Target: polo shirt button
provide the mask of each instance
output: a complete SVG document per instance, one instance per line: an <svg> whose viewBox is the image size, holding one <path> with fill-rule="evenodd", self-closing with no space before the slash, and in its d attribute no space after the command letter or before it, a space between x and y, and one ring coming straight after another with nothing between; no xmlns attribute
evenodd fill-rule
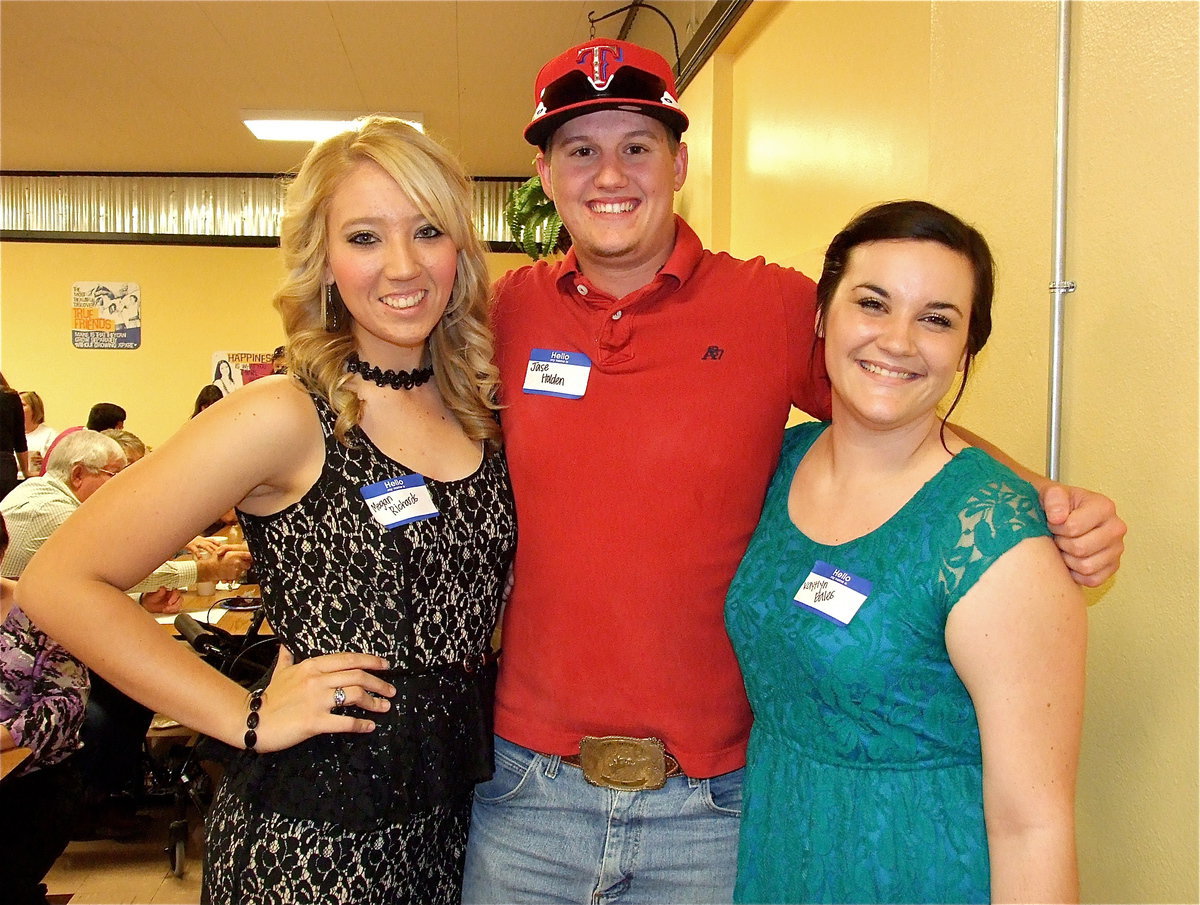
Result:
<svg viewBox="0 0 1200 905"><path fill-rule="evenodd" d="M611 315L611 319L615 321L620 320L623 314L620 310Z"/></svg>
<svg viewBox="0 0 1200 905"><path fill-rule="evenodd" d="M579 284L577 287L578 294L586 296L588 294L588 290L585 285Z"/></svg>

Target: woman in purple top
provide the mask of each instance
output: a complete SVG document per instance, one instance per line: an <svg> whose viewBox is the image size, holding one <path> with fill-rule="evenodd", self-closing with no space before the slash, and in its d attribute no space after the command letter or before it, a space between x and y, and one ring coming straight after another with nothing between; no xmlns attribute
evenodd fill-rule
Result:
<svg viewBox="0 0 1200 905"><path fill-rule="evenodd" d="M80 790L73 753L80 747L80 736L89 688L88 670L55 641L40 631L14 602L15 581L0 578L0 750L27 748L32 753L0 782L0 811L21 835L21 852L0 859L0 885L6 901L19 905L46 902L43 878L67 844ZM8 545L8 531L0 517L0 558Z"/></svg>

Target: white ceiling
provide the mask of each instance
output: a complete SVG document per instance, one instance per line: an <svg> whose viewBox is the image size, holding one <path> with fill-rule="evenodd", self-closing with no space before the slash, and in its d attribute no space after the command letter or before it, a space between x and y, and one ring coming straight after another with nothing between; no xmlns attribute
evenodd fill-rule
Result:
<svg viewBox="0 0 1200 905"><path fill-rule="evenodd" d="M379 0L375 2L262 0L175 0L59 2L0 1L0 168L11 171L276 173L294 169L307 149L300 144L257 141L241 123L241 110L421 112L428 132L454 151L473 175L528 175L532 153L519 134L532 111L532 80L547 58L589 37L588 11L601 15L623 6L627 0L525 0ZM642 9L628 37L672 57L669 29L657 15ZM657 2L675 21L681 48L688 42L688 22L699 23L713 3ZM623 13L595 26L598 36L617 36Z"/></svg>

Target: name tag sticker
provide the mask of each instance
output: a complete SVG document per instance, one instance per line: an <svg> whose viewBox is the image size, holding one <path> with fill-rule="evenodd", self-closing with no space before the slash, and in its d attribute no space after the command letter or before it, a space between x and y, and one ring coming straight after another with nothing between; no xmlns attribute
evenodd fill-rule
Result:
<svg viewBox="0 0 1200 905"><path fill-rule="evenodd" d="M361 488L360 492L367 504L374 519L387 530L406 524L440 515L432 499L430 491L421 475L408 475L382 481Z"/></svg>
<svg viewBox="0 0 1200 905"><path fill-rule="evenodd" d="M592 364L588 356L582 353L541 349L532 349L522 390L527 394L547 395L571 399L581 398L585 394Z"/></svg>
<svg viewBox="0 0 1200 905"><path fill-rule="evenodd" d="M796 604L844 626L849 624L871 592L872 583L822 561L817 561L794 598Z"/></svg>

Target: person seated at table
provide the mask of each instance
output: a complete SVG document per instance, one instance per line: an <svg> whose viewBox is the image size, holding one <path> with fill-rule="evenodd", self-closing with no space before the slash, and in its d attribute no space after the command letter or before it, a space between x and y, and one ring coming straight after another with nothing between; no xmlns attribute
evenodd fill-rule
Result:
<svg viewBox="0 0 1200 905"><path fill-rule="evenodd" d="M759 524L728 594L726 620L754 714L746 770L735 902L1062 902L1079 900L1074 837L1074 792L1082 722L1086 625L1084 602L1053 542L1033 486L955 433L936 409L961 372L963 381L990 333L994 262L983 236L955 216L923 201L882 204L859 215L831 241L818 287L817 327L832 388L832 421L804 423L788 430Z"/></svg>
<svg viewBox="0 0 1200 905"><path fill-rule="evenodd" d="M127 415L125 409L114 403L103 402L93 405L89 412L86 424L86 429L101 432L110 429L123 429Z"/></svg>
<svg viewBox="0 0 1200 905"><path fill-rule="evenodd" d="M219 387L214 384L208 384L201 389L197 395L194 404L194 408L190 417L194 418L213 404L223 398L224 394Z"/></svg>
<svg viewBox="0 0 1200 905"><path fill-rule="evenodd" d="M76 759L88 690L88 670L55 641L36 627L14 602L16 582L0 578L0 750L28 749L29 755L0 782L0 811L12 846L0 859L0 884L6 904L47 903L44 876L65 849L77 814L80 787ZM8 545L8 533L0 517L0 556Z"/></svg>
<svg viewBox="0 0 1200 905"><path fill-rule="evenodd" d="M19 394L24 415L27 449L29 456L29 476L40 475L45 454L58 432L45 423L44 404L38 393L31 391L24 391Z"/></svg>
<svg viewBox="0 0 1200 905"><path fill-rule="evenodd" d="M44 476L46 473L48 460L53 451L61 441L71 434L84 429L84 425L76 425L64 429L57 434L50 443L45 452L42 458L40 471L35 471L32 476Z"/></svg>
<svg viewBox="0 0 1200 905"><path fill-rule="evenodd" d="M113 428L100 431L105 435L116 441L126 456L127 467L138 461L147 454L147 448L144 442L136 435L123 429Z"/></svg>
<svg viewBox="0 0 1200 905"><path fill-rule="evenodd" d="M41 469L37 474L46 475L46 462L57 445L68 436L80 430L87 429L103 433L112 430L123 431L127 412L121 407L112 403L97 403L90 409L86 425L66 428L51 441L44 454ZM145 455L145 448L143 444L140 455Z"/></svg>
<svg viewBox="0 0 1200 905"><path fill-rule="evenodd" d="M460 165L432 140L397 119L370 116L354 129L315 145L290 185L280 244L288 276L275 299L288 338L289 374L256 379L190 421L153 454L103 488L43 548L21 581L20 603L64 644L145 704L234 748L208 819L203 897L214 903L458 903L473 785L492 771L490 642L515 544L516 518L496 414L497 374L487 319L488 277L483 248L471 224L472 188ZM284 645L268 686L249 695L122 602L120 587L235 504L255 561L267 620ZM112 548L99 551L91 539L104 532Z"/></svg>
<svg viewBox="0 0 1200 905"><path fill-rule="evenodd" d="M27 480L0 504L0 511L8 521L13 539L0 562L0 575L19 579L29 561L49 536L109 478L145 454L145 446L135 435L122 431L99 433L85 429L68 435L51 453L47 475ZM142 740L154 714L96 676L84 732L91 749L78 758L85 779L87 808L77 827L78 838L130 838L137 835L145 825L134 817L138 802L130 795L140 781ZM240 576L249 565L249 554L238 552L198 561L169 561L129 589L149 613L172 613L181 609L178 589L205 580L227 580Z"/></svg>
<svg viewBox="0 0 1200 905"><path fill-rule="evenodd" d="M8 521L12 541L0 564L0 576L19 579L29 561L50 535L56 531L79 506L110 478L126 467L128 460L117 441L98 432L83 429L66 435L50 452L45 475L26 480L0 503L0 511ZM200 581L225 581L238 578L250 565L250 555L240 551L229 551L208 560L168 560L127 590L131 593L189 587ZM161 606L165 597L151 597L144 601L150 609Z"/></svg>

